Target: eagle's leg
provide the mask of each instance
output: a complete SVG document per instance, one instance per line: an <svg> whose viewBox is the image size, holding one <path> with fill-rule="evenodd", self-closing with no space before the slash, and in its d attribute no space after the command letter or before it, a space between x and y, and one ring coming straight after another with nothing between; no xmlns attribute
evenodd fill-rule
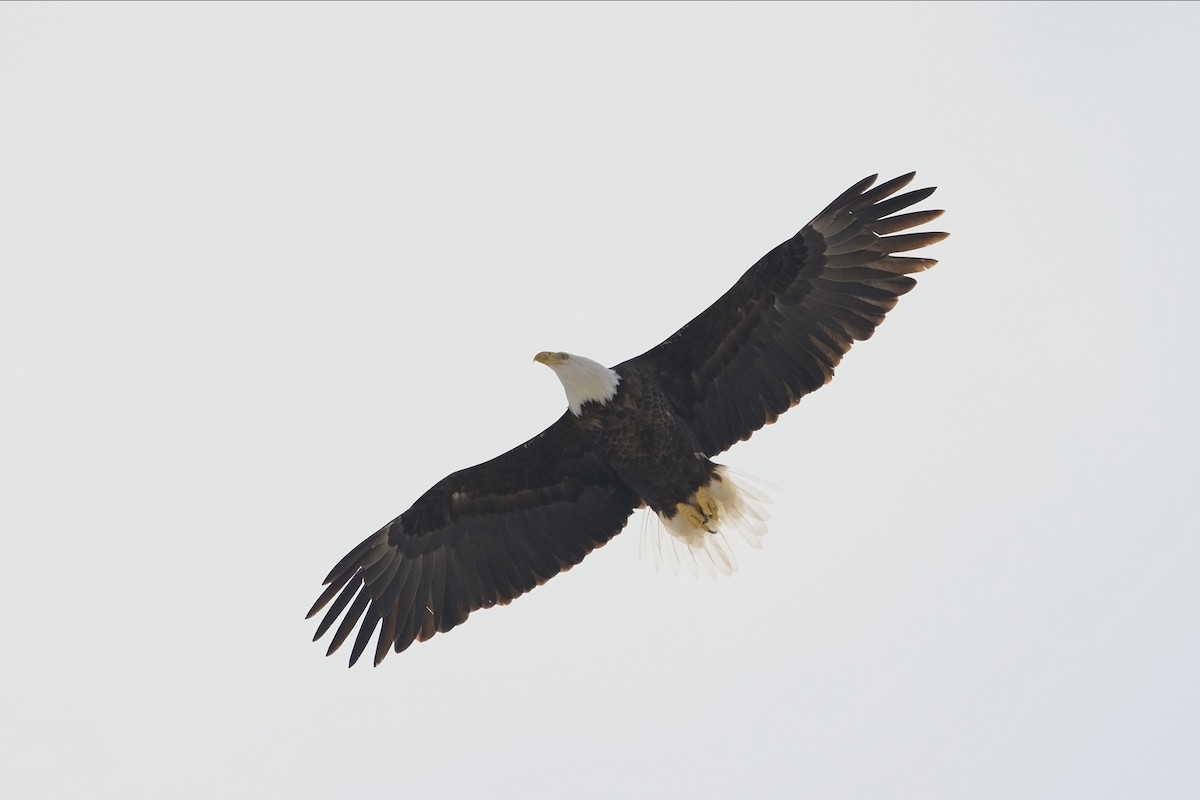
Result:
<svg viewBox="0 0 1200 800"><path fill-rule="evenodd" d="M707 487L699 487L696 493L696 504L700 511L705 517L706 523L708 520L717 521L719 514L719 505Z"/></svg>
<svg viewBox="0 0 1200 800"><path fill-rule="evenodd" d="M706 523L707 519L702 511L698 508L692 505L685 503L676 503L676 512L694 528L700 530L707 530Z"/></svg>

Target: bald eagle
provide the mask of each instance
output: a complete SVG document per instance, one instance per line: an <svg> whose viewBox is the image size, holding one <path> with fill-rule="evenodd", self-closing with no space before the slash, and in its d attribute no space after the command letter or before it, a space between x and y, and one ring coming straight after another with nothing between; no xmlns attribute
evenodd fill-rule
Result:
<svg viewBox="0 0 1200 800"><path fill-rule="evenodd" d="M754 531L760 519L749 490L713 458L769 423L833 377L835 367L855 341L868 339L900 297L916 284L908 275L935 266L934 259L893 255L935 244L949 234L938 232L899 233L939 218L941 210L898 213L932 195L933 187L895 195L915 177L913 172L874 187L876 175L852 185L794 236L771 250L705 311L657 346L612 368L574 354L546 351L534 359L555 371L566 392L568 410L542 433L497 458L444 477L404 512L355 547L331 570L308 618L329 606L313 637L318 640L340 619L326 654L333 654L358 627L349 660L352 667L377 631L373 662L462 624L473 611L507 603L570 568L621 531L634 510L646 506L660 517L667 531L692 552L729 564L722 542L726 530L738 526Z"/></svg>

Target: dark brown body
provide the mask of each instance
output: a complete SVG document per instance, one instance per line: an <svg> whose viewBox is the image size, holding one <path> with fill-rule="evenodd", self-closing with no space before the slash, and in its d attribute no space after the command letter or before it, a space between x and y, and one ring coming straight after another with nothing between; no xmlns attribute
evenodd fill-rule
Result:
<svg viewBox="0 0 1200 800"><path fill-rule="evenodd" d="M638 365L626 363L616 368L622 379L613 398L604 404L589 402L583 405L577 424L587 437L591 437L596 450L622 480L651 509L668 517L675 516L677 504L687 502L696 490L711 481L716 465L704 455L695 433L672 409L667 398L648 374Z"/></svg>

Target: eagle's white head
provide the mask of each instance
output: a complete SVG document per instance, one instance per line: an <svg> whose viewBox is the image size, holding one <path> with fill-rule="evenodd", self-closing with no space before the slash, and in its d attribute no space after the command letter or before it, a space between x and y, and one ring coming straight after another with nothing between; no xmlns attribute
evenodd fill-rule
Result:
<svg viewBox="0 0 1200 800"><path fill-rule="evenodd" d="M542 351L535 356L533 360L551 368L559 378L565 390L571 412L577 416L581 414L583 404L590 401L606 402L614 396L621 378L615 371L591 359L563 352L552 352Z"/></svg>

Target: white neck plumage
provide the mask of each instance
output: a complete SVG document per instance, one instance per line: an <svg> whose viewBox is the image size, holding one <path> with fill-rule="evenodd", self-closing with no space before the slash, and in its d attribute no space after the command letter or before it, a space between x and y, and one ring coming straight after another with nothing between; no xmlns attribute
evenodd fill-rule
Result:
<svg viewBox="0 0 1200 800"><path fill-rule="evenodd" d="M615 395L621 378L615 371L588 358L560 352L543 352L536 355L535 360L548 366L555 372L563 385L571 412L578 417L582 412L582 406L589 401L605 403Z"/></svg>

